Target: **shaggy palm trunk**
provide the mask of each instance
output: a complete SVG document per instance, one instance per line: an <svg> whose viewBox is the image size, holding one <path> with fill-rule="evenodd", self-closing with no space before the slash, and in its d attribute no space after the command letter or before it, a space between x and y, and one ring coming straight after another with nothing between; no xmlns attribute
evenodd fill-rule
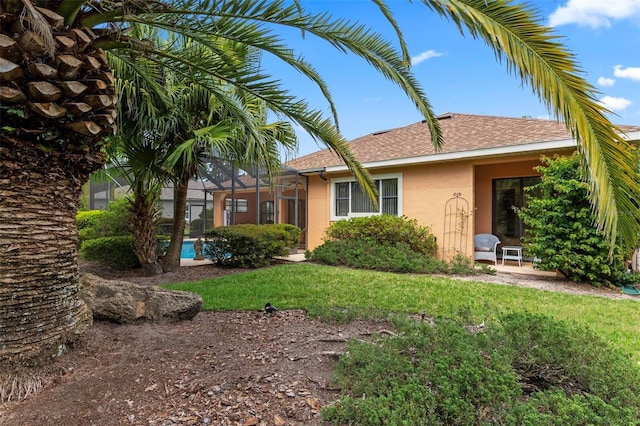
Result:
<svg viewBox="0 0 640 426"><path fill-rule="evenodd" d="M145 275L149 276L161 274L163 271L158 259L157 252L156 227L155 223L156 215L155 201L156 197L149 196L145 196L142 190L136 189L134 192L131 208L132 218L132 229L134 249Z"/></svg>
<svg viewBox="0 0 640 426"><path fill-rule="evenodd" d="M177 269L180 265L180 259L185 227L185 215L187 200L187 195L189 179L185 178L174 186L174 219L170 245L164 258L162 266L165 272L171 272Z"/></svg>
<svg viewBox="0 0 640 426"><path fill-rule="evenodd" d="M91 314L79 297L78 244L76 217L81 186L93 172L104 164L103 147L105 136L114 133L113 123L116 116L114 80L104 54L95 44L96 34L90 30L66 25L63 18L52 11L41 8L31 10L32 17L24 9L31 2L4 2L0 0L0 104L2 108L0 140L0 400L18 397L7 386L20 387L20 367L36 365L56 357L91 324ZM43 20L33 20L37 14Z"/></svg>
<svg viewBox="0 0 640 426"><path fill-rule="evenodd" d="M0 373L3 377L19 366L31 366L56 357L62 352L66 344L74 340L91 325L92 317L86 306L78 296L79 287L78 254L78 239L75 219L81 187L81 181L66 174L63 169L68 165L46 155L40 155L41 163L33 162L34 170L22 172L22 179L13 173L13 179L7 178L6 166L12 164L17 168L27 155L33 159L35 149L19 149L15 144L12 150L7 149L6 140L2 136L0 147L0 232Z"/></svg>

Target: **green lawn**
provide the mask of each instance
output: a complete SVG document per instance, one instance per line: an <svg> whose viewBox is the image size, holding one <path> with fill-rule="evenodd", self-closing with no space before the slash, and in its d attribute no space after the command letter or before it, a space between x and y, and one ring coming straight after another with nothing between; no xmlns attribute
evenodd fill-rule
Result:
<svg viewBox="0 0 640 426"><path fill-rule="evenodd" d="M347 269L303 263L281 265L208 280L165 286L169 288L196 292L202 296L205 310L259 310L268 302L281 309L305 309L314 314L328 313L337 308L348 308L364 315L389 311L414 313L423 312L435 317L458 317L463 315L471 322L490 321L505 312L525 312L545 314L558 319L567 320L586 325L605 338L614 346L630 354L640 363L640 303L633 300L613 300L600 297L573 295L512 286L417 275L406 275Z"/></svg>

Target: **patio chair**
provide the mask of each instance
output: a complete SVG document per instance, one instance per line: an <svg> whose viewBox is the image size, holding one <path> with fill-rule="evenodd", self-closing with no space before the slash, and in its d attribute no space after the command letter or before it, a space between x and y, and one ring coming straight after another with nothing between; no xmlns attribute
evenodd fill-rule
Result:
<svg viewBox="0 0 640 426"><path fill-rule="evenodd" d="M496 235L490 234L476 234L474 237L474 260L486 260L493 261L496 266L497 264L497 247L500 241Z"/></svg>

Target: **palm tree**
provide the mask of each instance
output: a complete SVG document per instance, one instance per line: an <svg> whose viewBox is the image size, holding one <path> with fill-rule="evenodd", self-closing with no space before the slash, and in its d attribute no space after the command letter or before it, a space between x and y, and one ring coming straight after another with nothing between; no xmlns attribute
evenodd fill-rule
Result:
<svg viewBox="0 0 640 426"><path fill-rule="evenodd" d="M358 55L406 93L429 123L433 143L439 147L441 137L437 122L424 93L408 69L409 57L401 32L387 5L380 0L373 0L398 34L400 51L362 24L335 19L326 13L310 14L297 2L244 0L194 0L121 2L62 0L0 0L0 95L3 127L0 137L0 300L0 370L5 375L18 365L33 364L61 353L65 344L79 335L90 324L90 315L79 298L75 218L82 183L106 161L102 149L107 135L113 133L115 90L104 48L122 58L138 54L206 86L256 141L262 141L251 116L236 99L237 90L264 101L268 109L293 121L340 155L372 195L374 183L351 154L337 127L336 111L329 90L313 67L279 40L277 28L297 28L307 37L319 37L338 49ZM595 101L593 88L583 79L571 53L562 47L530 7L501 0L422 0L426 6L488 43L513 72L519 75L576 136L592 186L593 202L601 225L611 240L629 244L636 238L640 220L631 210L640 193L628 146L605 116L606 110ZM279 82L251 67L243 67L227 55L218 42L224 38L274 55L316 83L328 102L333 117L328 118L282 88ZM190 40L194 46L206 46L212 54L203 57L197 48L179 55L129 35L126 30L133 23L141 23Z"/></svg>
<svg viewBox="0 0 640 426"><path fill-rule="evenodd" d="M106 148L109 158L108 168L117 170L118 174L125 178L131 190L129 198L129 227L133 236L134 249L145 275L154 275L162 272L157 253L156 224L159 214L158 204L162 189L170 180L170 176L163 166L169 148L158 141L158 134L154 129L161 125L172 109L171 100L162 83L166 73L155 64L142 57L129 62L107 55L115 74L117 93L120 100L117 106L117 116L118 132L110 141ZM135 27L137 34L140 38L152 36L141 27Z"/></svg>
<svg viewBox="0 0 640 426"><path fill-rule="evenodd" d="M117 76L118 95L121 100L118 112L118 125L120 130L107 149L115 165L128 180L132 189L131 206L135 252L147 276L171 271L180 266L180 256L184 230L188 185L192 179L199 177L200 171L215 153L239 164L247 162L246 157L258 165L266 165L271 175L280 170L279 151L274 146L274 142L287 149L293 149L298 141L289 122L266 123L267 111L260 100L248 101L238 94L238 100L254 119L258 132L264 139L257 144L250 132L243 132L240 123L233 124L233 117L207 88L184 79L168 70L159 70L143 57L127 62L114 57L109 59ZM156 240L154 230L158 212L156 208L162 186L170 182L174 185L174 208L171 241L161 266L158 261ZM256 57L247 54L243 46L230 45L228 57L238 56L241 64L246 66ZM148 39L157 36L144 27L136 26L136 32Z"/></svg>
<svg viewBox="0 0 640 426"><path fill-rule="evenodd" d="M212 156L229 161L237 166L253 170L261 167L270 178L280 171L279 149L292 150L297 146L297 137L290 123L285 121L267 122L267 109L260 99L248 99L241 95L237 97L254 119L254 128L248 130L241 123L235 122L226 109L218 103L212 95L194 83L183 87L174 103L177 117L165 122L175 124L161 127L164 139L176 142L165 163L166 168L173 174L174 190L174 220L170 244L162 263L163 270L168 273L180 266L180 256L184 232L188 185L191 180L201 177L200 172ZM260 136L259 140L254 137L255 132Z"/></svg>
<svg viewBox="0 0 640 426"><path fill-rule="evenodd" d="M227 39L271 52L317 83L332 105L327 87L311 66L288 49L268 30L254 22L270 22L314 32L366 58L390 79L397 82L427 115L430 107L397 51L375 34L362 32L358 25L349 25L326 16L312 16L282 2L180 0L173 2L120 2L60 0L0 0L0 99L2 103L2 133L0 137L0 280L0 372L4 375L13 374L16 365L35 364L63 353L65 345L79 336L91 323L91 315L78 296L77 235L75 221L81 185L106 162L103 150L107 136L114 133L115 97L114 79L103 48L124 60L139 55L207 87L234 117L259 140L252 118L227 88L235 87L267 102L269 107L304 125L307 130L342 154L363 181L366 177L345 148L346 144L332 120L289 94L276 82L233 60L216 40ZM129 35L127 29L131 23L142 23L190 40L193 47L206 46L212 54L203 57L196 48L177 56L168 46L157 46Z"/></svg>
<svg viewBox="0 0 640 426"><path fill-rule="evenodd" d="M521 78L545 104L550 112L564 123L571 131L577 141L578 150L582 157L583 170L589 181L591 201L597 216L597 223L610 241L612 254L616 242L627 252L637 244L637 236L640 229L640 217L637 213L636 200L640 199L640 183L634 162L631 145L624 139L623 132L606 118L608 110L597 102L595 88L583 79L579 67L572 54L564 48L552 30L538 24L544 20L535 7L524 4L513 4L511 0L453 0L447 1L421 0L428 8L451 20L463 34L465 29L475 38L480 38L493 49L498 60L506 62L509 70Z"/></svg>

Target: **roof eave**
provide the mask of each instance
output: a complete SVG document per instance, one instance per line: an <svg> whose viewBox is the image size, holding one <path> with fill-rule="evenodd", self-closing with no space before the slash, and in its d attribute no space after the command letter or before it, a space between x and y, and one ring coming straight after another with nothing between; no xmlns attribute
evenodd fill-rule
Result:
<svg viewBox="0 0 640 426"><path fill-rule="evenodd" d="M577 147L576 139L563 139L557 140L488 148L465 151L425 155L423 156L384 160L362 163L363 167L369 169L420 164L441 162L506 155L521 154L550 151ZM624 138L629 141L640 140L640 129L623 134ZM344 165L326 166L326 173L348 171L348 167Z"/></svg>
<svg viewBox="0 0 640 426"><path fill-rule="evenodd" d="M564 139L562 140L548 141L499 147L485 148L467 151L461 151L446 153L432 154L416 157L410 157L370 162L361 164L367 169L410 165L461 160L477 158L490 157L501 155L524 154L529 153L555 150L576 147L576 141L573 139ZM347 166L343 165L326 167L326 172L337 172L348 171Z"/></svg>

